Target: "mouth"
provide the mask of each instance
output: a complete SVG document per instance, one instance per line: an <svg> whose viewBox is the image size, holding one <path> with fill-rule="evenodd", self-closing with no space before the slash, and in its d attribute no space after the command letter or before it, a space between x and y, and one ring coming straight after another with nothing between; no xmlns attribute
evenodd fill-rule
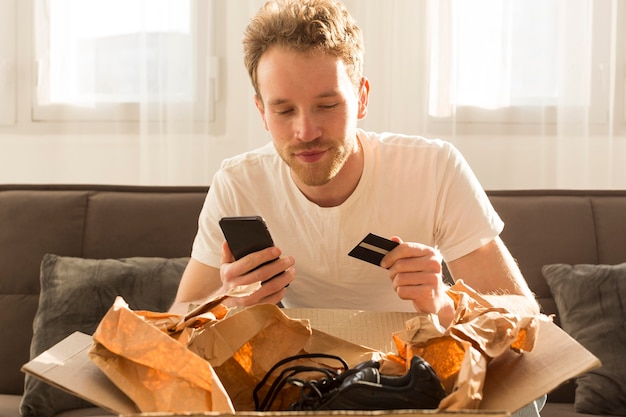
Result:
<svg viewBox="0 0 626 417"><path fill-rule="evenodd" d="M322 159L327 152L327 150L307 150L305 151L297 152L293 155L300 160L305 163L313 163L317 162Z"/></svg>

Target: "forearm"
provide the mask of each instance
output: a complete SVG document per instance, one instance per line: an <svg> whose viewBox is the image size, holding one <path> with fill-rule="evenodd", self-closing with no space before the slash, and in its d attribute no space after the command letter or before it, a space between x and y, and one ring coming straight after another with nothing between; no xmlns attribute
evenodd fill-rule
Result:
<svg viewBox="0 0 626 417"><path fill-rule="evenodd" d="M514 313L526 315L534 315L539 313L539 306L534 297L513 257L500 239L496 238L491 242L471 253L463 257L448 263L448 267L454 279L462 279L467 285L480 294L492 305L504 308Z"/></svg>
<svg viewBox="0 0 626 417"><path fill-rule="evenodd" d="M535 300L523 295L489 295L482 295L491 304L495 306L504 308L513 313L523 316L530 316L539 314L540 309L538 304Z"/></svg>
<svg viewBox="0 0 626 417"><path fill-rule="evenodd" d="M186 314L190 304L196 304L217 293L221 288L221 281L219 273L219 269L208 266L201 263L192 258L186 268L181 279L175 299L169 311L176 314Z"/></svg>

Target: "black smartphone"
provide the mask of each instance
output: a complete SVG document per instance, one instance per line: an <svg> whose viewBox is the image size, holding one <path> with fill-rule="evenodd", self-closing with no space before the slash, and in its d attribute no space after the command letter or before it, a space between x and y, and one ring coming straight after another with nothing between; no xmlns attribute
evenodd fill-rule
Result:
<svg viewBox="0 0 626 417"><path fill-rule="evenodd" d="M260 216L235 216L233 217L224 217L219 220L219 224L233 255L236 260L241 258L249 254L275 245L264 219ZM253 269L255 270L278 259L277 258L264 263ZM265 283L282 274L281 272L262 282ZM283 306L279 301L278 305Z"/></svg>
<svg viewBox="0 0 626 417"><path fill-rule="evenodd" d="M239 259L249 254L275 245L264 220L261 216L237 216L235 217L224 217L220 219L219 224L227 242L235 259Z"/></svg>

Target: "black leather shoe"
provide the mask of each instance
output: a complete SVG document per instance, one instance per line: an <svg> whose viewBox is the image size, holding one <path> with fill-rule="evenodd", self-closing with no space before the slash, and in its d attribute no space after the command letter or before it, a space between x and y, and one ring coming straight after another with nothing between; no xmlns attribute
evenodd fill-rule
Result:
<svg viewBox="0 0 626 417"><path fill-rule="evenodd" d="M291 405L290 410L297 411L322 410L381 410L404 409L435 409L446 394L437 376L429 364L420 357L414 356L411 361L410 368L405 375L399 376L382 375L379 370L379 363L375 361L364 362L351 369L344 367L344 371L339 373L323 368L318 369L307 367L300 370L300 367L287 368L272 386L280 389L287 383L301 387L300 399ZM295 377L298 372L318 370L324 373L325 377L315 380L305 380ZM258 410L265 411L272 405L265 401L266 407ZM277 395L274 391L272 399ZM289 374L283 378L284 373Z"/></svg>

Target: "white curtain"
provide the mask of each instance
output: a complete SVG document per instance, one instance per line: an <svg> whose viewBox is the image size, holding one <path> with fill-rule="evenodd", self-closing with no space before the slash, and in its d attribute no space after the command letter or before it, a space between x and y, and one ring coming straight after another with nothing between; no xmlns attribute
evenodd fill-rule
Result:
<svg viewBox="0 0 626 417"><path fill-rule="evenodd" d="M626 3L615 0L343 0L363 30L366 45L365 70L372 87L369 111L361 126L366 129L416 134L449 140L461 150L485 188L626 188L626 126L625 119ZM35 0L37 80L33 117L63 135L61 143L68 143L66 132L85 132L89 135L54 151L75 165L60 162L53 165L93 172L94 181L151 184L208 184L224 158L264 144L269 140L253 104L251 87L243 63L241 40L246 24L265 0L108 0ZM77 11L81 29L64 23L59 33L95 32L97 23L104 22L107 9L113 22L136 27L118 33L81 40L80 49L52 49L50 25L56 15L65 23ZM78 80L96 90L96 97L74 96L53 100L52 85L65 86L68 94ZM88 75L74 75L72 65L75 59L90 60ZM69 76L53 81L46 76L56 73ZM108 174L116 169L123 173L118 177ZM76 142L84 152L76 157ZM101 92L115 91L114 98ZM105 10L93 15L99 5Z"/></svg>
<svg viewBox="0 0 626 417"><path fill-rule="evenodd" d="M244 29L253 13L263 4L265 0L190 0L193 38L192 47L192 86L194 101L190 104L181 105L168 97L176 93L177 79L167 78L167 70L177 53L178 45L166 42L159 44L158 55L164 73L158 77L160 82L155 90L146 89L141 101L140 132L142 177L146 183L185 184L210 184L213 175L224 159L265 144L270 138L263 128L257 109L253 103L253 91L244 67L241 40ZM146 79L151 76L147 67L141 78ZM178 0L169 0L174 8L178 7ZM159 97L149 97L156 92Z"/></svg>
<svg viewBox="0 0 626 417"><path fill-rule="evenodd" d="M33 117L36 122L43 122L60 132L59 153L70 153L67 138L75 136L83 148L100 149L99 163L124 172L122 178L130 183L178 185L210 183L212 171L208 164L211 147L216 144L212 136L223 130L223 109L219 108L221 61L216 55L214 25L215 1L178 0L34 0L35 55L38 80L33 101Z"/></svg>
<svg viewBox="0 0 626 417"><path fill-rule="evenodd" d="M141 178L150 183L167 184L187 184L197 182L200 178L206 184L210 183L209 171L205 169L206 156L210 153L210 137L216 128L218 90L219 60L215 55L214 36L211 23L214 18L214 1L195 1L189 1L187 20L189 27L188 35L180 42L171 34L158 36L153 42L147 43L151 35L148 31L141 34L142 40L139 59L138 78L140 86L138 125L139 131ZM159 22L168 27L175 14L171 12L180 8L182 4L172 1L165 7L160 8ZM200 14L202 19L194 20ZM151 7L149 0L146 7Z"/></svg>
<svg viewBox="0 0 626 417"><path fill-rule="evenodd" d="M378 2L374 0L348 1L346 1L364 30L366 45L366 71L372 82L370 113L362 126L376 130L399 130L448 140L460 147L486 188L626 188L626 152L624 132L624 51L626 47L624 27L624 5L617 1L569 0L447 0Z"/></svg>

